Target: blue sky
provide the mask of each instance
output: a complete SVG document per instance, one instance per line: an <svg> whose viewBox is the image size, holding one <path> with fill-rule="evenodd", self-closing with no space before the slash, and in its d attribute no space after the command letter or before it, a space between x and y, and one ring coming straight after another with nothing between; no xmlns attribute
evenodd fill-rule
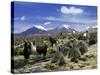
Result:
<svg viewBox="0 0 100 75"><path fill-rule="evenodd" d="M14 17L10 18L14 21L14 33L19 33L24 31L34 26L37 27L48 30L65 25L69 27L73 28L79 31L87 29L87 28L97 26L97 7L95 6L88 6L76 5L60 4L55 4L41 3L25 2L21 2L15 1L14 4L15 5L11 7L13 8L14 6Z"/></svg>

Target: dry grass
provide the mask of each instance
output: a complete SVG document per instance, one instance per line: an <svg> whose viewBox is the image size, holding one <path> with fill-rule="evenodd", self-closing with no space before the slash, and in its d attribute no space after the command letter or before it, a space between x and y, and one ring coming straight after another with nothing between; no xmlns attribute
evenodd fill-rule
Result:
<svg viewBox="0 0 100 75"><path fill-rule="evenodd" d="M97 67L97 48L96 50L97 47L96 46L92 46L93 48L90 47L88 52L83 55L82 58L83 58L87 59L83 61L84 60L79 60L79 62L77 63L71 62L70 59L69 59L66 57L64 57L65 62L64 65L60 66L59 66L58 62L54 63L51 63L51 59L47 60L48 61L41 60L41 62L39 61L40 62L36 61L36 63L34 63L32 62L36 59L34 59L36 56L31 55L29 61L29 63L24 65L21 67L17 69L14 69L15 73L23 73L36 72L40 72L44 71L42 72L51 71L59 71L74 70L81 70L92 69L96 69ZM14 57L14 60L17 61L23 61L24 59L24 57L22 56L18 56Z"/></svg>
<svg viewBox="0 0 100 75"><path fill-rule="evenodd" d="M63 66L59 66L58 64L47 62L49 63L45 64L45 68L47 68L54 71L55 70L76 70L89 69L96 69L97 67L97 51L95 50L89 50L87 53L82 56L83 57L87 59L85 61L79 60L79 62L78 63L70 62L70 59L66 58L68 57L63 57L65 58L65 62L66 62Z"/></svg>

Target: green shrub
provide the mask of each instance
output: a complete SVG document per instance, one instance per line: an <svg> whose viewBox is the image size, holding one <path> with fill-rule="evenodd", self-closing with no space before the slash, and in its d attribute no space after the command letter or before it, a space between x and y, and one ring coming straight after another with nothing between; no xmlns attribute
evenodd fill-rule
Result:
<svg viewBox="0 0 100 75"><path fill-rule="evenodd" d="M88 51L88 48L86 43L82 40L71 39L67 42L66 42L64 46L65 46L65 50L69 52L67 52L68 58L70 58L72 62L78 62L78 61L81 56L82 55ZM66 47L67 47L67 48L66 49Z"/></svg>
<svg viewBox="0 0 100 75"><path fill-rule="evenodd" d="M15 57L17 55L23 55L23 48L17 48L15 50L14 48L14 53Z"/></svg>
<svg viewBox="0 0 100 75"><path fill-rule="evenodd" d="M50 53L51 54L56 52L56 51L53 47L49 47L48 49L48 53Z"/></svg>
<svg viewBox="0 0 100 75"><path fill-rule="evenodd" d="M81 55L82 55L88 51L88 46L83 40L79 40L78 42L78 46L81 53Z"/></svg>
<svg viewBox="0 0 100 75"><path fill-rule="evenodd" d="M60 45L59 47L59 51L63 53L62 54L65 56L68 56L68 54L70 50L70 48L63 45Z"/></svg>
<svg viewBox="0 0 100 75"><path fill-rule="evenodd" d="M23 48L19 48L19 55L23 55Z"/></svg>
<svg viewBox="0 0 100 75"><path fill-rule="evenodd" d="M79 49L80 48L74 47L70 52L71 61L74 62L76 62L77 63L79 58L81 57L81 53Z"/></svg>
<svg viewBox="0 0 100 75"><path fill-rule="evenodd" d="M19 55L19 51L17 47L15 50L14 48L14 56Z"/></svg>
<svg viewBox="0 0 100 75"><path fill-rule="evenodd" d="M89 44L89 45L93 45L93 44L97 43L97 32L93 32L95 33L90 33Z"/></svg>
<svg viewBox="0 0 100 75"><path fill-rule="evenodd" d="M61 55L58 62L58 65L61 66L65 64L65 60L63 55Z"/></svg>
<svg viewBox="0 0 100 75"><path fill-rule="evenodd" d="M60 58L60 54L58 50L54 55L52 59L51 58L51 63L54 63L58 62L59 58Z"/></svg>
<svg viewBox="0 0 100 75"><path fill-rule="evenodd" d="M56 63L60 66L65 64L65 62L64 55L59 51L57 51L54 55L53 59L52 57L51 63Z"/></svg>

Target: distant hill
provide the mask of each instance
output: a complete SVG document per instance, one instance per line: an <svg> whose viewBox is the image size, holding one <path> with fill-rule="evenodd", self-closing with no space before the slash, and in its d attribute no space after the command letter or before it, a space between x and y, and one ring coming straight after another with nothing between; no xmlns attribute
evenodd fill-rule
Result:
<svg viewBox="0 0 100 75"><path fill-rule="evenodd" d="M88 32L97 32L97 28L96 27L94 28L90 28L89 27Z"/></svg>

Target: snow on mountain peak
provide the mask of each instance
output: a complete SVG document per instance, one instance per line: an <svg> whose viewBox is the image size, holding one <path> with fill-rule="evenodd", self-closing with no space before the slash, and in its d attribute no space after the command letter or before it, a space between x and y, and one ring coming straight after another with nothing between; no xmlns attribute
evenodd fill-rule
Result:
<svg viewBox="0 0 100 75"><path fill-rule="evenodd" d="M68 25L64 24L56 28L58 29L65 28L65 29L69 29L71 27Z"/></svg>
<svg viewBox="0 0 100 75"><path fill-rule="evenodd" d="M66 29L70 28L70 26L65 24L62 26L66 28Z"/></svg>
<svg viewBox="0 0 100 75"><path fill-rule="evenodd" d="M40 25L36 25L35 27L39 29L47 31L47 29Z"/></svg>

